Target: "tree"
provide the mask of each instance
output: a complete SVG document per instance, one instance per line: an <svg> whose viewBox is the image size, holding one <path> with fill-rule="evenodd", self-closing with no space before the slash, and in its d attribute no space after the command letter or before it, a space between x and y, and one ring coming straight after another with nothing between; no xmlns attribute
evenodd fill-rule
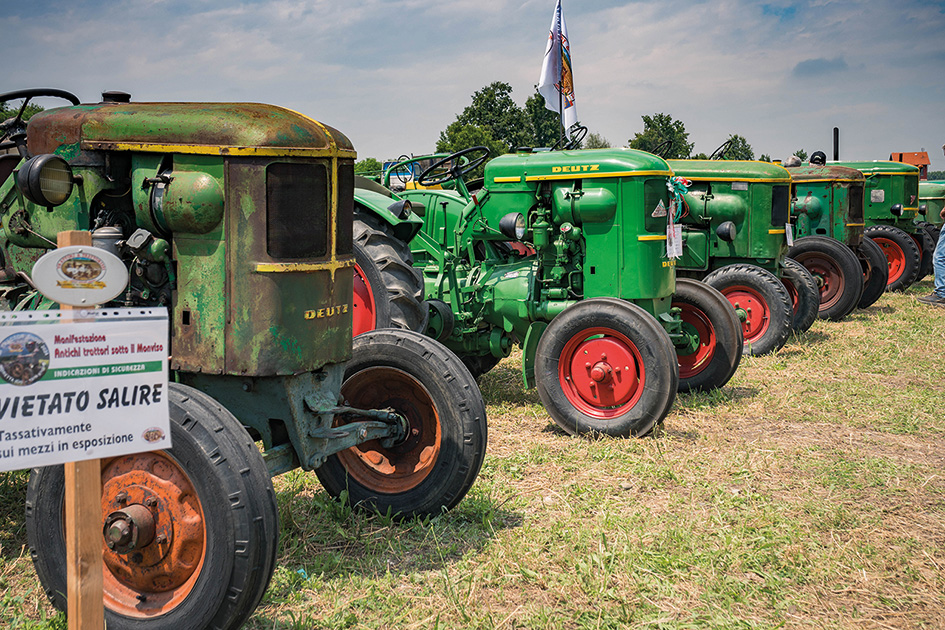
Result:
<svg viewBox="0 0 945 630"><path fill-rule="evenodd" d="M372 174L381 172L383 167L381 162L372 157L357 161L354 166L354 170L356 174L368 173Z"/></svg>
<svg viewBox="0 0 945 630"><path fill-rule="evenodd" d="M754 160L754 153L751 147L745 138L736 134L731 134L726 141L727 146L723 154L719 159L730 160Z"/></svg>
<svg viewBox="0 0 945 630"><path fill-rule="evenodd" d="M660 113L651 116L643 115L644 128L642 133L636 133L629 143L629 147L652 152L659 149L659 154L668 159L688 158L694 145L688 142L688 134L683 123L675 120L668 114ZM667 143L665 147L660 146Z"/></svg>
<svg viewBox="0 0 945 630"><path fill-rule="evenodd" d="M21 105L14 102L7 102L0 104L0 121L3 121L13 117L19 112ZM23 117L23 121L28 121L32 115L44 110L44 107L33 103L30 103L26 108Z"/></svg>
<svg viewBox="0 0 945 630"><path fill-rule="evenodd" d="M457 120L452 123L442 132L436 146L436 153L451 153L475 146L486 146L490 151L490 156L494 157L506 153L508 148L504 142L495 140L489 127L465 124ZM466 178L471 179L481 177L485 166L480 166Z"/></svg>
<svg viewBox="0 0 945 630"><path fill-rule="evenodd" d="M601 135L595 132L590 132L583 143L583 148L589 149L610 148L611 146L609 141Z"/></svg>
<svg viewBox="0 0 945 630"><path fill-rule="evenodd" d="M941 180L945 180L945 171L928 171L928 180L933 181Z"/></svg>
<svg viewBox="0 0 945 630"><path fill-rule="evenodd" d="M760 155L758 159L763 162L772 162L770 155L764 153Z"/></svg>
<svg viewBox="0 0 945 630"><path fill-rule="evenodd" d="M555 144L561 137L559 115L545 107L545 100L543 96L537 92L529 97L525 104L525 115L528 119L531 138L529 145L535 147L549 147Z"/></svg>
<svg viewBox="0 0 945 630"><path fill-rule="evenodd" d="M512 88L508 83L496 81L472 94L472 103L459 114L455 122L464 125L476 126L488 130L494 141L504 145L501 154L528 144L530 139L528 119L525 112L515 104L511 97Z"/></svg>
<svg viewBox="0 0 945 630"><path fill-rule="evenodd" d="M801 149L796 151L795 151L793 155L796 155L802 162L806 161L808 157L808 153L805 150Z"/></svg>

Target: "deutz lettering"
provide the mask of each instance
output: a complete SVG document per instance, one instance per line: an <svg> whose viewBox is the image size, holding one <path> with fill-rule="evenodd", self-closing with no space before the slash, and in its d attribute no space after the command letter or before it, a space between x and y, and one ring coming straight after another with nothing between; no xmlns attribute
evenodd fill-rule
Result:
<svg viewBox="0 0 945 630"><path fill-rule="evenodd" d="M349 312L349 304L344 304L313 310L309 310L305 311L304 316L305 319L314 319L330 317L337 315L344 314Z"/></svg>
<svg viewBox="0 0 945 630"><path fill-rule="evenodd" d="M581 165L559 166L552 166L552 173L575 173L599 171L600 164L594 164L592 165Z"/></svg>

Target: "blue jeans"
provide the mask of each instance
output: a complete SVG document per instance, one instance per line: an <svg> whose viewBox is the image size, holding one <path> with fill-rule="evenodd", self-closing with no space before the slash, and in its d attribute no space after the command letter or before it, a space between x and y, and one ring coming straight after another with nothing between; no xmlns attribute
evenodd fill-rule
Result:
<svg viewBox="0 0 945 630"><path fill-rule="evenodd" d="M934 287L934 292L938 297L945 298L945 229L942 229L935 249L933 253Z"/></svg>

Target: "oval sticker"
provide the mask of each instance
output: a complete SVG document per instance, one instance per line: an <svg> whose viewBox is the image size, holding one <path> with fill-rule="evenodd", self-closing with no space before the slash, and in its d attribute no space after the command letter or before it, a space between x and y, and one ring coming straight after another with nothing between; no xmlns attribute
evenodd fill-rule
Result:
<svg viewBox="0 0 945 630"><path fill-rule="evenodd" d="M120 258L105 250L91 246L69 246L49 251L34 264L32 278L36 286L43 295L57 303L75 306L89 306L103 304L115 298L125 290L129 276L127 268Z"/></svg>

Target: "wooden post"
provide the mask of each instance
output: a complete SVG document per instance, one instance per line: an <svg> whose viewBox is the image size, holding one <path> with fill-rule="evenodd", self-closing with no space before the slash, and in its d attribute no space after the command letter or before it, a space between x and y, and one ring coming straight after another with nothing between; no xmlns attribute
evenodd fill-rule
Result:
<svg viewBox="0 0 945 630"><path fill-rule="evenodd" d="M69 630L104 630L102 529L103 523L101 509L101 465L99 459L65 463L65 524L68 604L67 609ZM91 233L84 231L65 231L58 234L58 247L92 245ZM79 308L62 304L61 310L78 310Z"/></svg>

